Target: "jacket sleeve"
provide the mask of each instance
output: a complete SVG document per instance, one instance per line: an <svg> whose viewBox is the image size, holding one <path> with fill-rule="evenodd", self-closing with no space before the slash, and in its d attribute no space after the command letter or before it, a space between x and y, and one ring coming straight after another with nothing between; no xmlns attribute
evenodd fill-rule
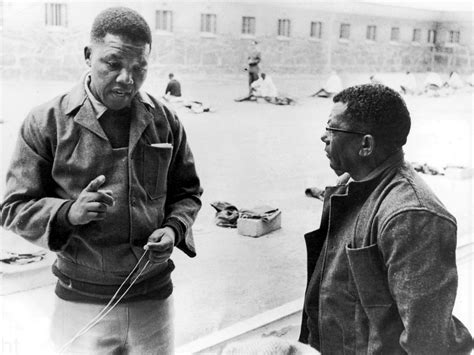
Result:
<svg viewBox="0 0 474 355"><path fill-rule="evenodd" d="M176 119L177 128L174 131L174 144L175 148L168 175L168 180L167 199L165 211L165 220L164 224L171 226L179 230L176 246L190 256L195 256L195 251L191 227L194 222L201 207L201 202L200 197L203 191L195 167L193 155L187 141L186 134L183 127L180 122Z"/></svg>
<svg viewBox="0 0 474 355"><path fill-rule="evenodd" d="M50 240L52 228L57 211L67 200L54 197L54 183L51 173L53 163L52 142L48 137L49 133L45 125L30 114L25 120L21 128L9 168L6 177L6 191L1 207L1 223L3 227L21 236L32 243L44 248L55 250L57 244Z"/></svg>
<svg viewBox="0 0 474 355"><path fill-rule="evenodd" d="M386 266L390 291L396 303L404 328L399 340L400 344L408 354L440 354L469 353L472 339L466 328L452 314L457 288L457 275L455 251L456 247L456 226L455 221L423 209L400 212L391 218L382 228L382 233L379 239L379 244Z"/></svg>

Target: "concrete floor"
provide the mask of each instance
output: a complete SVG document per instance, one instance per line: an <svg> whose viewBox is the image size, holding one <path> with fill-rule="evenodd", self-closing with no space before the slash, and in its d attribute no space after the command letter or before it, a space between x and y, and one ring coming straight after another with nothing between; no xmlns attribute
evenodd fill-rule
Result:
<svg viewBox="0 0 474 355"><path fill-rule="evenodd" d="M215 113L194 114L179 108L178 113L185 126L204 188L203 207L194 228L199 257L190 259L177 250L173 258L177 266L174 274L176 314L176 343L180 346L303 296L306 276L303 234L318 227L322 202L304 197L304 189L309 186L322 186L334 183L335 176L330 170L319 137L323 131L331 106L330 100L306 97L320 86L312 77L273 77L275 84L288 94L299 98L296 106L280 106L251 102L237 103L232 100L246 92L246 78L242 76L206 79L183 78L184 95L210 102L216 109ZM453 165L472 166L472 93L466 92L454 96L438 98L406 97L413 122L406 153L407 160L422 162L438 166ZM53 303L53 285L1 297L2 333L0 354L22 353L47 353L47 329ZM19 123L30 107L47 99L68 88L70 83L4 83L2 113L5 123L0 126L2 141L0 166L6 167ZM240 208L266 204L281 208L283 215L282 229L258 239L240 236L235 230L216 227L213 223L214 210L209 204L217 200L228 201ZM459 221L459 244L466 245L473 242L472 229L472 177L467 179L444 176L426 176L427 181ZM456 306L457 316L474 331L473 291L471 277L474 266L470 251L460 265L460 290ZM32 98L30 105L19 104L19 93ZM165 89L163 83L153 91L153 79L148 89L152 93ZM363 75L354 76L351 83L357 82ZM7 244L2 241L2 249L16 246ZM0 187L3 192L3 176Z"/></svg>

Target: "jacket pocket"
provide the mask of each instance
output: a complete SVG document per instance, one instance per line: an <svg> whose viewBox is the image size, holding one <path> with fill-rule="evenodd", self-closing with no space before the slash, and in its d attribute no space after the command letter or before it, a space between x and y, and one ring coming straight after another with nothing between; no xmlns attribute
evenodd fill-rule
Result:
<svg viewBox="0 0 474 355"><path fill-rule="evenodd" d="M385 269L379 253L377 244L373 244L369 246L361 248L353 248L349 245L346 246L346 253L349 266L362 306L367 307L387 307L393 304L393 300L389 290Z"/></svg>
<svg viewBox="0 0 474 355"><path fill-rule="evenodd" d="M362 325L355 328L356 343L361 348L355 352L359 353L366 352L369 354L400 354L405 352L400 348L399 341L400 335L403 330L403 325L399 317L397 306L392 297L389 288L385 268L380 255L377 243L366 247L354 249L350 245L346 246L346 253L350 271L354 281L360 304L356 305L355 323Z"/></svg>
<svg viewBox="0 0 474 355"><path fill-rule="evenodd" d="M166 194L167 188L167 177L172 154L172 147L154 147L149 145L145 145L143 151L143 181L144 187L151 199L156 199Z"/></svg>

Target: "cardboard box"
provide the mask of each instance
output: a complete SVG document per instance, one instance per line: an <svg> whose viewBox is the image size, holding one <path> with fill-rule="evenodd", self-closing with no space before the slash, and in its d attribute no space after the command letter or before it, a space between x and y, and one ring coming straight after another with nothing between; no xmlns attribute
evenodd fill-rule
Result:
<svg viewBox="0 0 474 355"><path fill-rule="evenodd" d="M266 221L262 219L242 218L237 219L237 230L239 234L246 236L254 237L258 237L269 233L273 231L281 228L281 211L279 211L278 215L270 221L266 222Z"/></svg>

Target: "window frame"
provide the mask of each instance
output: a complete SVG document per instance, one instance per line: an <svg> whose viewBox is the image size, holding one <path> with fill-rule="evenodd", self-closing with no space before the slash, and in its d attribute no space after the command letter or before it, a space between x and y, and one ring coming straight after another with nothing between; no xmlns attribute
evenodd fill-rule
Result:
<svg viewBox="0 0 474 355"><path fill-rule="evenodd" d="M256 17L254 16L242 16L241 31L241 35L245 36L249 36L251 37L256 35Z"/></svg>
<svg viewBox="0 0 474 355"><path fill-rule="evenodd" d="M286 39L291 37L291 19L287 18L278 18L277 23L277 37L282 39Z"/></svg>
<svg viewBox="0 0 474 355"><path fill-rule="evenodd" d="M174 15L172 10L162 9L158 9L160 10L155 10L155 31L163 33L172 33L174 28ZM163 23L163 19L165 19L165 24L163 27L162 21Z"/></svg>
<svg viewBox="0 0 474 355"><path fill-rule="evenodd" d="M367 25L366 32L366 41L372 42L376 42L377 36L377 26L375 25Z"/></svg>
<svg viewBox="0 0 474 355"><path fill-rule="evenodd" d="M412 35L412 43L416 44L420 44L421 42L421 28L413 28Z"/></svg>
<svg viewBox="0 0 474 355"><path fill-rule="evenodd" d="M314 40L318 40L322 39L323 27L323 22L321 21L311 21L310 24L310 38Z"/></svg>
<svg viewBox="0 0 474 355"><path fill-rule="evenodd" d="M217 14L213 13L201 13L200 31L201 35L216 36L217 34Z"/></svg>
<svg viewBox="0 0 474 355"><path fill-rule="evenodd" d="M340 23L339 30L339 40L342 41L348 41L350 40L351 28L351 24L349 23L343 22L345 23ZM347 37L346 35L347 33Z"/></svg>
<svg viewBox="0 0 474 355"><path fill-rule="evenodd" d="M44 26L51 29L55 28L59 29L60 28L68 28L68 8L67 3L55 2L44 2Z"/></svg>

